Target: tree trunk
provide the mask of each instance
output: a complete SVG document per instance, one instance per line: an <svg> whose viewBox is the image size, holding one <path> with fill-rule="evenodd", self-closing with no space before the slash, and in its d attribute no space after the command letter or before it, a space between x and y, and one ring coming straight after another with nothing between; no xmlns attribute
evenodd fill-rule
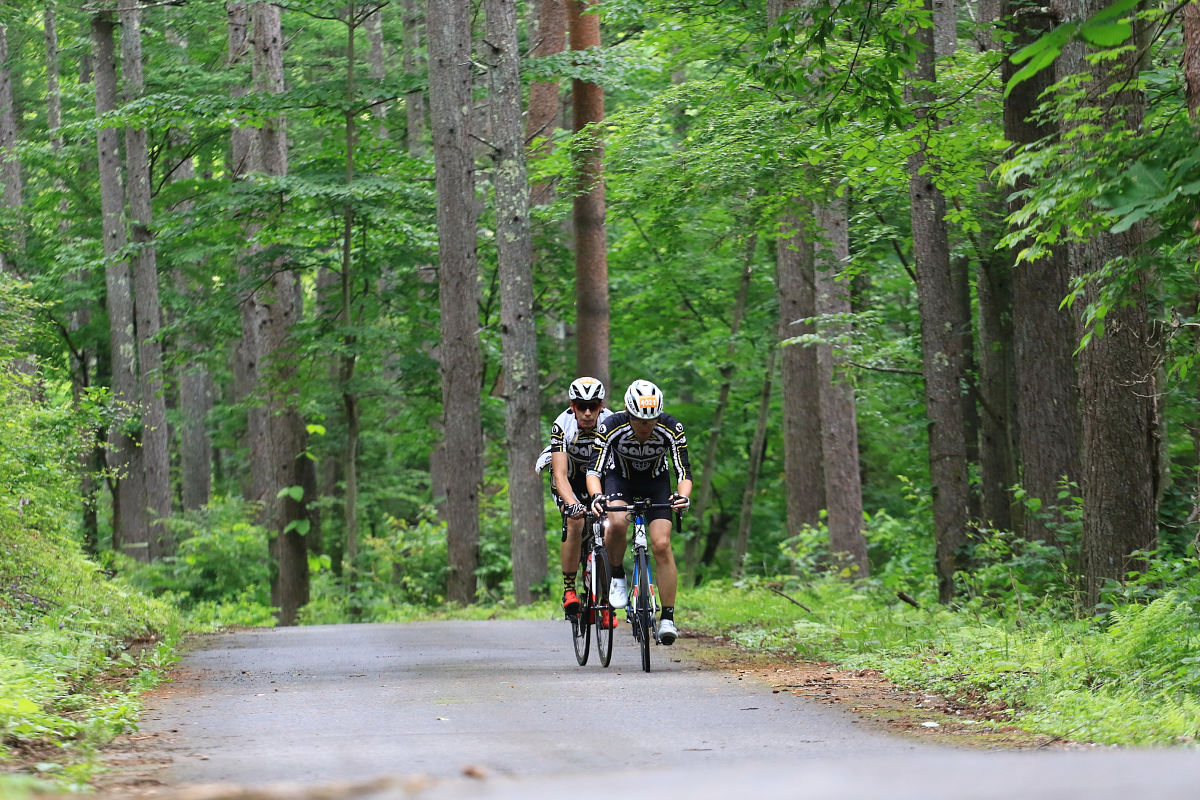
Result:
<svg viewBox="0 0 1200 800"><path fill-rule="evenodd" d="M1061 247L1038 261L1017 265L1012 275L1014 364L1020 482L1028 496L1041 500L1041 513L1025 516L1025 536L1032 540L1057 541L1052 525L1065 521L1063 504L1056 498L1061 480L1081 480L1079 398L1074 358L1076 330L1072 314L1059 308L1071 285L1066 249ZM1049 125L1042 125L1032 116L1041 95L1055 79L1054 70L1047 69L1016 86L1006 100L1004 111L1005 137L1015 145L1030 144L1052 133ZM1045 7L1023 6L1006 15L1012 28L1014 52L1050 30L1059 20ZM1015 73L1016 67L1006 59L1003 76L1006 81ZM1013 188L1016 192L1029 188L1029 182L1021 179ZM1020 210L1022 200L1011 201L1009 212Z"/></svg>
<svg viewBox="0 0 1200 800"><path fill-rule="evenodd" d="M769 352L766 374L764 381L755 433L751 449L746 484L744 490L737 537L733 555L733 578L738 578L743 574L747 555L755 491L763 457L767 423L769 416L770 397L777 352L777 348L771 348Z"/></svg>
<svg viewBox="0 0 1200 800"><path fill-rule="evenodd" d="M178 336L179 349L190 355L177 370L178 402L180 425L178 444L182 506L184 510L201 509L212 500L213 446L208 423L214 400L214 385L210 369L201 357L206 349L198 331L185 323ZM176 267L174 271L175 292L190 304L199 303L205 288L190 280L185 269ZM196 178L194 158L189 154L170 171L169 179L173 182L190 182ZM166 32L168 40L178 48L186 60L187 42L172 25ZM186 131L172 134L173 145L187 151L190 136ZM189 216L194 207L191 200L185 200L174 208L178 212ZM211 179L213 172L210 168L205 171L205 179Z"/></svg>
<svg viewBox="0 0 1200 800"><path fill-rule="evenodd" d="M859 466L857 412L853 385L839 372L844 360L829 342L835 341L848 331L848 324L840 323L823 325L821 344L817 348L822 437L822 450L829 539L834 568L846 578L866 578L869 574L867 543L862 531L863 517L862 488ZM842 269L849 259L849 242L847 212L845 200L833 200L817 208L817 221L828 243L819 249L815 261L815 306L818 315L849 315L851 311L848 282L838 279Z"/></svg>
<svg viewBox="0 0 1200 800"><path fill-rule="evenodd" d="M126 189L134 251L132 259L134 299L138 347L142 426L141 448L148 509L151 516L149 537L151 561L174 553L173 537L165 521L171 516L172 496L170 477L170 433L167 422L160 339L162 310L159 298L156 251L153 238L148 135L146 128L130 127L126 129ZM140 8L128 4L120 12L122 63L126 102L131 103L141 98L144 90L140 17Z"/></svg>
<svg viewBox="0 0 1200 800"><path fill-rule="evenodd" d="M353 382L357 364L357 338L352 332L356 327L351 298L354 272L353 251L355 214L353 206L348 200L343 207L342 267L340 278L340 321L344 331L338 381L341 390L346 429L343 457L344 487L343 523L346 546L346 559L351 572L352 611L357 612L357 572L359 545L357 459L360 435L360 413L359 398ZM355 94L355 33L359 21L356 3L352 0L346 6L347 41L344 128L345 132L344 183L350 190L355 174L356 123Z"/></svg>
<svg viewBox="0 0 1200 800"><path fill-rule="evenodd" d="M912 78L923 84L912 91L921 142L908 160L911 215L921 328L926 411L929 422L929 454L936 556L940 601L947 602L954 596L954 573L962 566L966 532L969 487L961 389L965 379L961 332L970 322L960 318L949 254L948 232L945 220L945 198L926 170L931 169L923 127L937 125L929 110L935 99L934 29L921 27L915 32L922 44ZM931 0L925 0L925 11L931 11Z"/></svg>
<svg viewBox="0 0 1200 800"><path fill-rule="evenodd" d="M496 215L496 236L501 302L501 338L503 351L510 518L510 539L514 592L518 605L534 601L533 587L545 580L547 567L543 490L540 475L530 468L542 447L541 436L536 319L534 313L530 203L523 132L519 40L515 0L486 0L487 40L494 60L489 69Z"/></svg>
<svg viewBox="0 0 1200 800"><path fill-rule="evenodd" d="M525 136L527 141L533 145L530 155L535 158L545 157L552 151L554 135L562 112L559 82L538 80L530 84ZM542 58L563 52L566 44L567 0L537 0L537 34L531 54L533 58ZM553 184L544 183L532 186L530 203L535 206L550 203L553 198Z"/></svg>
<svg viewBox="0 0 1200 800"><path fill-rule="evenodd" d="M468 127L472 90L471 29L470 4L465 0L428 0L427 23L430 60L430 101L438 204L437 215L439 246L439 292L441 315L441 342L439 348L443 397L444 464L453 466L453 479L446 481L446 514L449 542L448 600L464 604L474 602L479 535L479 490L482 481L480 399L482 356L476 333L478 326L478 269L476 257L474 166Z"/></svg>
<svg viewBox="0 0 1200 800"><path fill-rule="evenodd" d="M382 85L387 75L387 62L383 31L383 11L385 6L381 6L367 16L364 26L368 44L368 74L371 80L378 85ZM376 128L377 134L382 138L388 138L388 131L385 119L388 109L388 103L377 103L371 107L371 112L377 123Z"/></svg>
<svg viewBox="0 0 1200 800"><path fill-rule="evenodd" d="M0 24L0 190L4 207L22 217L23 199L21 165L16 151L17 135L17 122L11 76L7 26ZM23 224L17 222L4 239L11 241L12 249L0 248L0 273L12 272L24 250L25 237Z"/></svg>
<svg viewBox="0 0 1200 800"><path fill-rule="evenodd" d="M53 153L57 157L63 149L62 122L62 93L60 87L61 61L55 4L47 3L43 8L43 28L47 79L47 126ZM99 487L97 477L103 470L104 455L99 441L93 441L86 451L80 453L77 462L80 479L79 489L82 500L82 536L86 552L94 556L99 550L98 518L96 504ZM95 376L95 353L78 344L77 335L91 322L91 309L86 303L79 303L70 309L67 324L69 342L72 395L76 407L81 403ZM63 195L58 206L59 217L58 234L65 239L70 230L70 207L64 183L56 179L55 189ZM71 274L71 282L80 288L89 281L86 270L79 269ZM90 82L90 71L81 77L81 83Z"/></svg>
<svg viewBox="0 0 1200 800"><path fill-rule="evenodd" d="M748 238L744 266L739 280L724 360L720 369L722 380L711 426L708 431L699 487L695 493L696 499L692 506L691 516L694 530L688 532L686 537L684 563L691 567L698 583L701 579L701 571L697 568L696 555L700 541L705 538L705 513L711 501L712 486L723 419L727 408L732 386L732 377L736 369L736 341L745 313L746 304L753 271L753 262L758 240L757 235L752 233ZM719 541L709 548L705 550L714 552Z"/></svg>
<svg viewBox="0 0 1200 800"><path fill-rule="evenodd" d="M302 307L299 282L289 263L280 258L264 266L269 276L247 304L258 307L253 321L259 325L249 342L257 347L256 389L266 403L265 440L260 440L251 454L251 468L265 477L260 501L264 504L266 524L276 571L272 594L280 625L295 625L299 609L308 601L308 561L305 535L311 523L305 505L311 498L305 487L312 484L310 463L305 456L307 432L295 404L294 378L296 361L289 340L292 327L298 322ZM281 12L278 6L265 2L255 2L251 8L253 88L262 94L279 94L284 90ZM287 142L284 117L267 118L256 132L257 167L269 176L283 176L288 173Z"/></svg>
<svg viewBox="0 0 1200 800"><path fill-rule="evenodd" d="M820 521L820 512L825 506L817 353L815 348L801 345L784 345L781 357L781 375L787 528L789 537L798 536L804 526L817 526ZM815 315L815 292L813 270L813 246L803 229L803 222L794 214L789 214L782 221L783 229L776 241L777 287L781 321L779 337L783 340L813 332L812 322L797 323Z"/></svg>
<svg viewBox="0 0 1200 800"><path fill-rule="evenodd" d="M1079 384L1082 415L1082 474L1083 516L1082 549L1089 607L1094 607L1106 579L1122 580L1134 563L1133 552L1154 546L1157 535L1159 425L1156 406L1156 356L1161 344L1154 333L1148 306L1148 277L1140 271L1130 283L1121 303L1113 306L1105 317L1103 333L1092 337L1079 354ZM1132 131L1142 127L1145 100L1140 90L1128 83L1128 75L1137 70L1138 52L1125 52L1114 62L1086 63L1079 47L1066 48L1059 62L1060 74L1082 74L1090 76L1089 95L1103 98L1104 115L1096 122L1105 129L1120 120ZM1071 248L1071 272L1077 278L1092 275L1116 258L1128 258L1135 266L1143 237L1142 224L1120 234L1101 233ZM1105 6L1097 0L1063 3L1063 22L1076 22L1087 18ZM1095 280L1088 281L1084 299L1089 306L1100 298Z"/></svg>
<svg viewBox="0 0 1200 800"><path fill-rule="evenodd" d="M991 251L981 260L977 274L979 358L979 407L980 520L985 527L1010 531L1022 518L1019 513L1014 515L1011 488L1019 482L1015 446L1015 378L1013 352L1012 272L1006 254Z"/></svg>
<svg viewBox="0 0 1200 800"><path fill-rule="evenodd" d="M419 0L403 0L403 15L402 70L407 77L417 78L423 75L421 51L422 6ZM424 91L418 89L407 91L405 97L407 153L414 157L423 157L425 153L426 103Z"/></svg>
<svg viewBox="0 0 1200 800"><path fill-rule="evenodd" d="M108 260L106 271L106 301L109 323L113 399L119 406L109 428L109 468L112 474L114 547L139 561L149 561L151 554L146 511L146 498L140 448L129 431L134 410L139 406L133 288L129 263L123 258L127 243L119 139L117 129L105 127L97 131L98 167L100 182L104 251ZM91 19L97 117L117 109L116 56L114 42L114 23L111 11L100 11Z"/></svg>
<svg viewBox="0 0 1200 800"><path fill-rule="evenodd" d="M600 123L604 117L604 90L595 83L574 79L572 85L574 130L577 137L582 135L587 143L579 148L577 167L580 190L573 201L576 267L577 347L576 374L592 375L609 385L609 344L610 320L605 223L606 205L603 165L604 144L597 127L583 134L588 125ZM601 47L599 14L583 12L598 4L600 0L567 0L569 40L572 50L579 51Z"/></svg>

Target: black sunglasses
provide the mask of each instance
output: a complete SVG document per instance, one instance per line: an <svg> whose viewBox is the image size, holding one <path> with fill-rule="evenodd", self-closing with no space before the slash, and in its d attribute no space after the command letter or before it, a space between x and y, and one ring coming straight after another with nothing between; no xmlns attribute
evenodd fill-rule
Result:
<svg viewBox="0 0 1200 800"><path fill-rule="evenodd" d="M580 410L589 411L595 410L600 407L601 403L597 401L574 401L575 407Z"/></svg>

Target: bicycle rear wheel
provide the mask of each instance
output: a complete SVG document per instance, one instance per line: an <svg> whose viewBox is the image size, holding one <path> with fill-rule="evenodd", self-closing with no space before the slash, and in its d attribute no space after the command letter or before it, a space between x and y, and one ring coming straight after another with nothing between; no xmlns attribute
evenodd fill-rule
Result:
<svg viewBox="0 0 1200 800"><path fill-rule="evenodd" d="M636 590L635 623L638 629L637 637L640 644L643 671L650 672L650 655L652 603L649 588L649 577L648 558L645 553L638 553L635 560L636 582Z"/></svg>
<svg viewBox="0 0 1200 800"><path fill-rule="evenodd" d="M610 663L616 619L615 613L608 602L607 597L610 569L607 551L601 544L594 549L595 581L596 593L590 604L594 608L596 643L596 649L602 666L607 667Z"/></svg>
<svg viewBox="0 0 1200 800"><path fill-rule="evenodd" d="M581 561L579 574L583 577L583 590L580 597L580 607L578 613L571 618L573 644L578 664L583 667L588 661L590 650L591 628L593 613L591 598L593 594L592 589L592 577L589 557L585 554Z"/></svg>

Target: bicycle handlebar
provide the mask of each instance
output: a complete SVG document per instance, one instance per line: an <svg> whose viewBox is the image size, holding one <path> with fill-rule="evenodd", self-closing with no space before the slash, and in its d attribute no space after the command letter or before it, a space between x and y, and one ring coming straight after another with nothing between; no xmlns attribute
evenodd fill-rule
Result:
<svg viewBox="0 0 1200 800"><path fill-rule="evenodd" d="M610 505L606 503L599 504L603 511L620 511L624 510L630 512L641 510L645 511L652 510L675 509L671 503L650 503L643 500L631 501L625 505Z"/></svg>

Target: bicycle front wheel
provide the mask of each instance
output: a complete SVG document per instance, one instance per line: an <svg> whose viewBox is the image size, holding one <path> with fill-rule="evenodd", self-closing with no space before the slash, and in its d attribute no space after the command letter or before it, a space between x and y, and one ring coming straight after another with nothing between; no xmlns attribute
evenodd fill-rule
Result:
<svg viewBox="0 0 1200 800"><path fill-rule="evenodd" d="M602 546L597 546L594 551L595 596L591 600L591 605L594 609L597 654L603 667L607 667L610 663L614 631L616 623L616 616L607 599L610 570L609 561L606 549Z"/></svg>
<svg viewBox="0 0 1200 800"><path fill-rule="evenodd" d="M651 631L653 607L649 587L649 571L648 558L645 553L638 553L635 560L635 568L637 576L636 589L635 623L638 629L637 637L640 644L643 671L650 672L650 645L652 635Z"/></svg>
<svg viewBox="0 0 1200 800"><path fill-rule="evenodd" d="M580 607L578 613L571 618L574 651L579 665L584 666L588 661L590 650L591 626L593 614L592 591L593 578L590 557L585 555L581 562L579 574L583 576L583 590L580 597Z"/></svg>

